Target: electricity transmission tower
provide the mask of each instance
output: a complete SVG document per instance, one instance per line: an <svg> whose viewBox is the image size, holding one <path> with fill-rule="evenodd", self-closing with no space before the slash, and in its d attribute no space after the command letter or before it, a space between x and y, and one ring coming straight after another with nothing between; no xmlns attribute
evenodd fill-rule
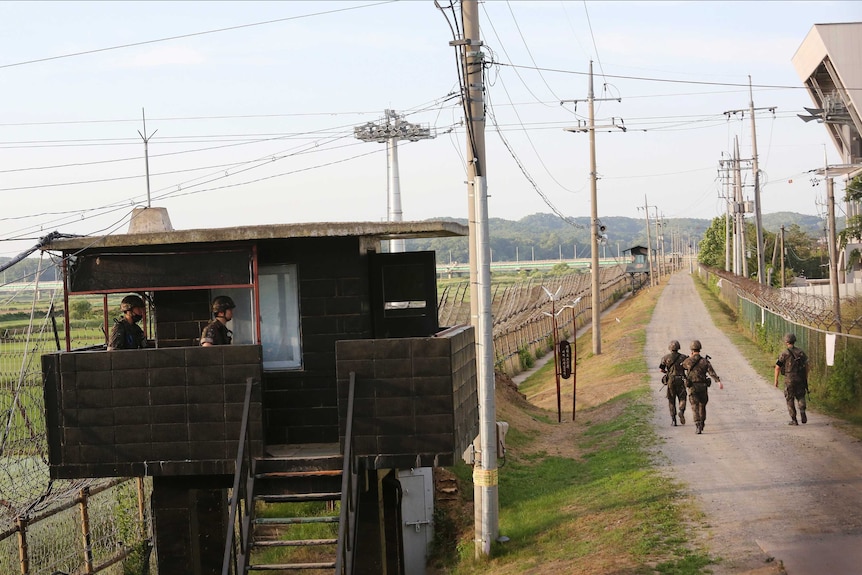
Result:
<svg viewBox="0 0 862 575"><path fill-rule="evenodd" d="M418 141L424 139L430 139L436 136L428 126L406 122L402 117L393 110L386 109L384 120L377 122L370 122L354 128L354 134L356 138L366 142L386 143L387 149L387 221L402 221L399 166L398 161L397 142L401 140ZM404 252L405 248L403 239L396 239L389 242L390 252Z"/></svg>

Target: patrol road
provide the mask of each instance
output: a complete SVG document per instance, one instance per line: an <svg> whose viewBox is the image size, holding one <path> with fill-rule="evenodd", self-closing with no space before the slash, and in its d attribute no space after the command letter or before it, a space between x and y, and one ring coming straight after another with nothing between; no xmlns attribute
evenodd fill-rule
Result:
<svg viewBox="0 0 862 575"><path fill-rule="evenodd" d="M724 559L714 569L715 574L778 573L781 561L788 575L841 575L862 573L862 444L841 431L838 421L809 409L807 425L789 426L789 417L781 388L759 376L725 335L714 326L695 289L693 278L683 271L672 276L659 299L647 333L645 355L651 374L651 387L655 410L654 423L662 442L659 448L668 473L684 484L706 517L691 517L709 554ZM671 339L678 339L685 354L692 338L700 340L725 388L710 387L704 434L696 435L690 407L686 411L686 425L672 427L658 365Z"/></svg>

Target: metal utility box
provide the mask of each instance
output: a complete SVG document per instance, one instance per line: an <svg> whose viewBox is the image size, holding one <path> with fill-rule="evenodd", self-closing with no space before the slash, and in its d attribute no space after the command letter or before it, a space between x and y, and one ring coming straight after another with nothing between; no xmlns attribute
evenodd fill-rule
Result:
<svg viewBox="0 0 862 575"><path fill-rule="evenodd" d="M402 526L401 530L404 556L403 560L404 570L404 575L423 575L426 571L426 565L429 548L433 539L434 531L433 519L434 511L434 486L432 468L427 467L398 471L398 478L401 485L402 498L401 503Z"/></svg>

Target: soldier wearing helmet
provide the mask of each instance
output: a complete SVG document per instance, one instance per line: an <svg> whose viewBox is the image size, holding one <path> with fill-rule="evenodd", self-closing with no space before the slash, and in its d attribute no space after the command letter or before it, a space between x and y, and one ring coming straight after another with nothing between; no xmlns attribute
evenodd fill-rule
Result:
<svg viewBox="0 0 862 575"><path fill-rule="evenodd" d="M143 319L145 304L140 296L132 294L124 297L121 301L121 317L116 318L111 331L107 348L108 350L139 349L146 347L146 337L142 329L137 324Z"/></svg>
<svg viewBox="0 0 862 575"><path fill-rule="evenodd" d="M777 389L780 374L785 374L785 398L788 411L791 419L789 425L798 425L796 405L798 404L800 419L803 424L807 423L806 407L807 409L806 394L808 390L808 379L809 363L805 352L795 346L796 336L792 333L786 333L783 338L786 348L779 356L776 362L774 370L774 384Z"/></svg>
<svg viewBox="0 0 862 575"><path fill-rule="evenodd" d="M203 330L200 342L201 346L226 345L231 344L232 338L232 331L225 325L233 318L233 310L236 306L233 300L228 296L221 295L213 299L212 306L212 311L213 319Z"/></svg>
<svg viewBox="0 0 862 575"><path fill-rule="evenodd" d="M670 352L661 359L659 366L660 371L665 374L662 378L662 382L667 385L666 395L668 400L670 414L673 427L677 425L677 413L681 424L685 424L686 395L685 380L685 372L681 364L688 356L679 352L681 346L677 340L672 340L668 347ZM677 401L679 405L677 412Z"/></svg>
<svg viewBox="0 0 862 575"><path fill-rule="evenodd" d="M708 402L708 389L711 384L710 375L719 385L719 389L723 389L723 385L710 362L709 356L700 356L702 346L700 340L693 340L690 344L691 355L683 361L683 367L686 371L686 385L689 389L689 398L692 408L697 434L701 434L704 428L706 416L706 406Z"/></svg>

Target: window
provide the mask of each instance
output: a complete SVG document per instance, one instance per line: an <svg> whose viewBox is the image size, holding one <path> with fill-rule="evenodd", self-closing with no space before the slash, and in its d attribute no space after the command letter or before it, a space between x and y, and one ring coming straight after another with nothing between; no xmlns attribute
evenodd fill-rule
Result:
<svg viewBox="0 0 862 575"><path fill-rule="evenodd" d="M299 303L297 272L295 265L278 265L274 266L261 266L259 272L261 345L262 343L263 366L265 370L274 370L297 369L301 367L301 349Z"/></svg>

